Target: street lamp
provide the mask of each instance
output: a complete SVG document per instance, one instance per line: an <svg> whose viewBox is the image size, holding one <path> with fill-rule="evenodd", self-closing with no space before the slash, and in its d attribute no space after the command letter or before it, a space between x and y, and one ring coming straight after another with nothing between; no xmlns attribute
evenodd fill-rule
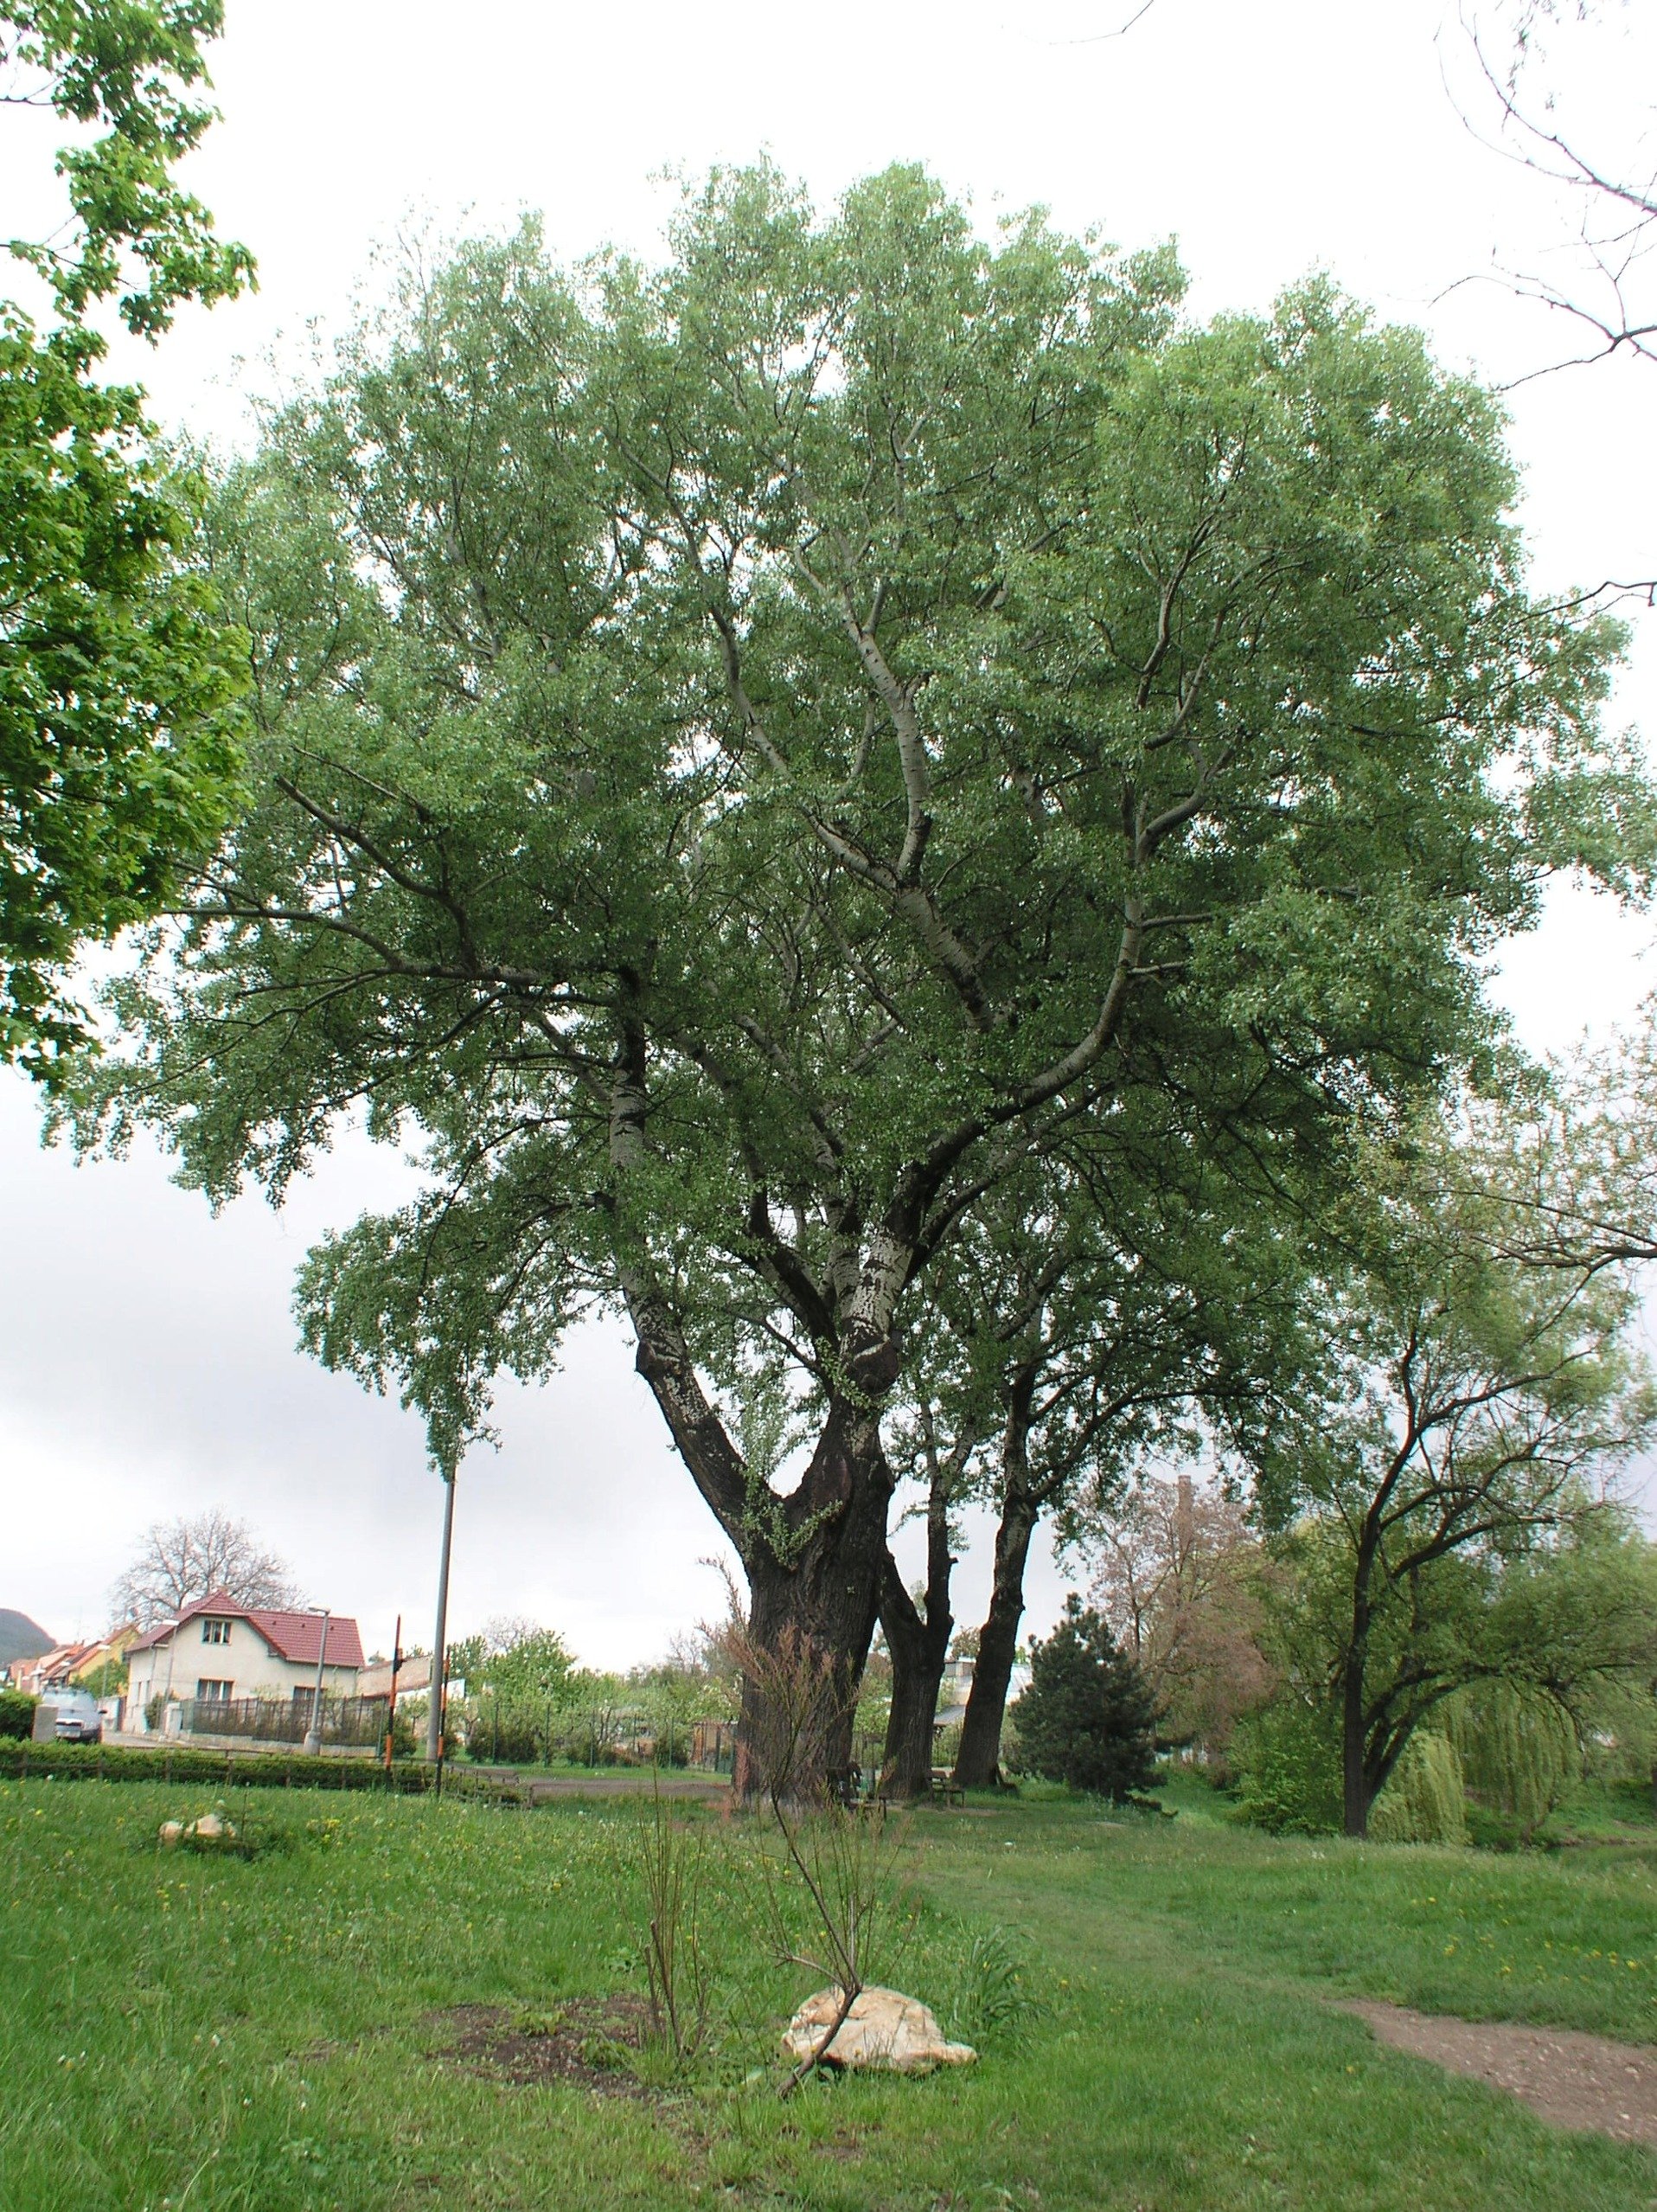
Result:
<svg viewBox="0 0 1657 2212"><path fill-rule="evenodd" d="M327 1633L331 1608L313 1608L312 1612L321 1611L321 1632L312 1709L309 1725L303 1744L303 1752L307 1754L320 1754L322 1746L323 1678Z"/></svg>

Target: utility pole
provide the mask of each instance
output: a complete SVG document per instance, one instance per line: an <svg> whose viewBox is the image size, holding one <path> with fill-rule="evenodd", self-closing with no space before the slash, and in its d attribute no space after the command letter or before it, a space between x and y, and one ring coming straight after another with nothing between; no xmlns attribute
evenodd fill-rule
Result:
<svg viewBox="0 0 1657 2212"><path fill-rule="evenodd" d="M428 1763L438 1766L438 1784L440 1788L444 1723L443 1701L446 1670L446 1614L450 1575L455 1494L456 1469L452 1466L443 1473L445 1495L434 1642L429 1690L425 1756Z"/></svg>
<svg viewBox="0 0 1657 2212"><path fill-rule="evenodd" d="M331 1610L324 1607L322 1611L321 1635L310 1722L304 1741L303 1750L307 1754L320 1754L322 1744L323 1679L327 1634Z"/></svg>
<svg viewBox="0 0 1657 2212"><path fill-rule="evenodd" d="M384 1751L385 1766L389 1775L393 1767L394 1753L394 1727L398 1681L401 1661L400 1641L400 1613L397 1617L394 1630L388 1697L387 1723Z"/></svg>

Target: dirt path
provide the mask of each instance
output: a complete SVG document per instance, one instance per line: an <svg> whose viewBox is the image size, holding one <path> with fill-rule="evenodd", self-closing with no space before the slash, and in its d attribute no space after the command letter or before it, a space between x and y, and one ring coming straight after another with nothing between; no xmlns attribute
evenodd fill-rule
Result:
<svg viewBox="0 0 1657 2212"><path fill-rule="evenodd" d="M556 1798L605 1798L658 1793L663 1797L720 1801L730 1798L730 1783L726 1778L631 1769L592 1777L528 1775L515 1769L483 1766L465 1771L502 1784L518 1784L530 1803Z"/></svg>
<svg viewBox="0 0 1657 2212"><path fill-rule="evenodd" d="M1380 2001L1353 1999L1338 2008L1366 2021L1379 2041L1461 2074L1476 2077L1517 2096L1548 2121L1561 2127L1596 2131L1615 2138L1657 2147L1657 2050L1575 2030L1430 2016Z"/></svg>

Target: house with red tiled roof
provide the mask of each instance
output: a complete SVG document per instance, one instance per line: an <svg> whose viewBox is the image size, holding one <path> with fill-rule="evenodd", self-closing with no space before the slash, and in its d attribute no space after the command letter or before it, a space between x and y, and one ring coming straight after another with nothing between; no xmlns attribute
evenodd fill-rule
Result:
<svg viewBox="0 0 1657 2212"><path fill-rule="evenodd" d="M128 1709L136 1723L154 1699L196 1702L199 1721L201 1704L255 1698L288 1701L309 1709L316 1689L319 1657L325 1698L355 1697L364 1658L357 1623L349 1616L329 1614L326 1623L326 1650L323 1650L323 1616L320 1611L294 1612L246 1607L220 1591L186 1606L177 1620L164 1622L138 1638L129 1651Z"/></svg>
<svg viewBox="0 0 1657 2212"><path fill-rule="evenodd" d="M15 1669L15 1686L26 1694L39 1696L48 1686L67 1683L85 1661L96 1654L99 1647L93 1644L71 1643L57 1646Z"/></svg>

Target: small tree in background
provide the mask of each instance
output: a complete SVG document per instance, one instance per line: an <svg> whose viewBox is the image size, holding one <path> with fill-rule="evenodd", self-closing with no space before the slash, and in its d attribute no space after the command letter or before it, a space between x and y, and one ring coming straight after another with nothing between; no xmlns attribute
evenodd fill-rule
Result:
<svg viewBox="0 0 1657 2212"><path fill-rule="evenodd" d="M1121 1801L1155 1784L1154 1696L1137 1667L1116 1645L1104 1619L1072 1593L1053 1636L1032 1646L1032 1681L1014 1708L1021 1766L1029 1773Z"/></svg>
<svg viewBox="0 0 1657 2212"><path fill-rule="evenodd" d="M1209 1753L1225 1753L1238 1716L1262 1702L1273 1687L1274 1670L1261 1645L1265 1625L1262 1578L1268 1563L1259 1543L1249 1534L1243 1509L1218 1489L1181 1475L1175 1479L1147 1478L1099 1523L1097 1572L1091 1593L1126 1653L1142 1674L1155 1702L1158 1731L1164 1744L1194 1745Z"/></svg>
<svg viewBox="0 0 1657 2212"><path fill-rule="evenodd" d="M1362 1154L1340 1237L1347 1253L1307 1303L1327 1341L1326 1365L1276 1422L1256 1472L1265 1525L1291 1530L1304 1555L1302 1678L1322 1678L1341 1719L1344 1829L1357 1837L1417 1728L1456 1690L1484 1674L1533 1675L1523 1637L1506 1634L1490 1606L1527 1558L1544 1562L1609 1516L1615 1478L1657 1426L1657 1392L1633 1335L1639 1290L1625 1255L1590 1248L1536 1251L1536 1222L1577 1203L1572 1176L1532 1151L1531 1191L1514 1195L1499 1135L1524 1159L1527 1107L1523 1100L1487 1134L1476 1115L1423 1119L1404 1143ZM1487 1148L1500 1171L1494 1175L1469 1136ZM1504 1648L1481 1655L1487 1632Z"/></svg>
<svg viewBox="0 0 1657 2212"><path fill-rule="evenodd" d="M468 1754L476 1759L520 1764L551 1762L561 1726L580 1696L582 1678L572 1653L557 1632L521 1618L502 1618L492 1622L480 1633L450 1644L449 1674L466 1685L462 1727Z"/></svg>

